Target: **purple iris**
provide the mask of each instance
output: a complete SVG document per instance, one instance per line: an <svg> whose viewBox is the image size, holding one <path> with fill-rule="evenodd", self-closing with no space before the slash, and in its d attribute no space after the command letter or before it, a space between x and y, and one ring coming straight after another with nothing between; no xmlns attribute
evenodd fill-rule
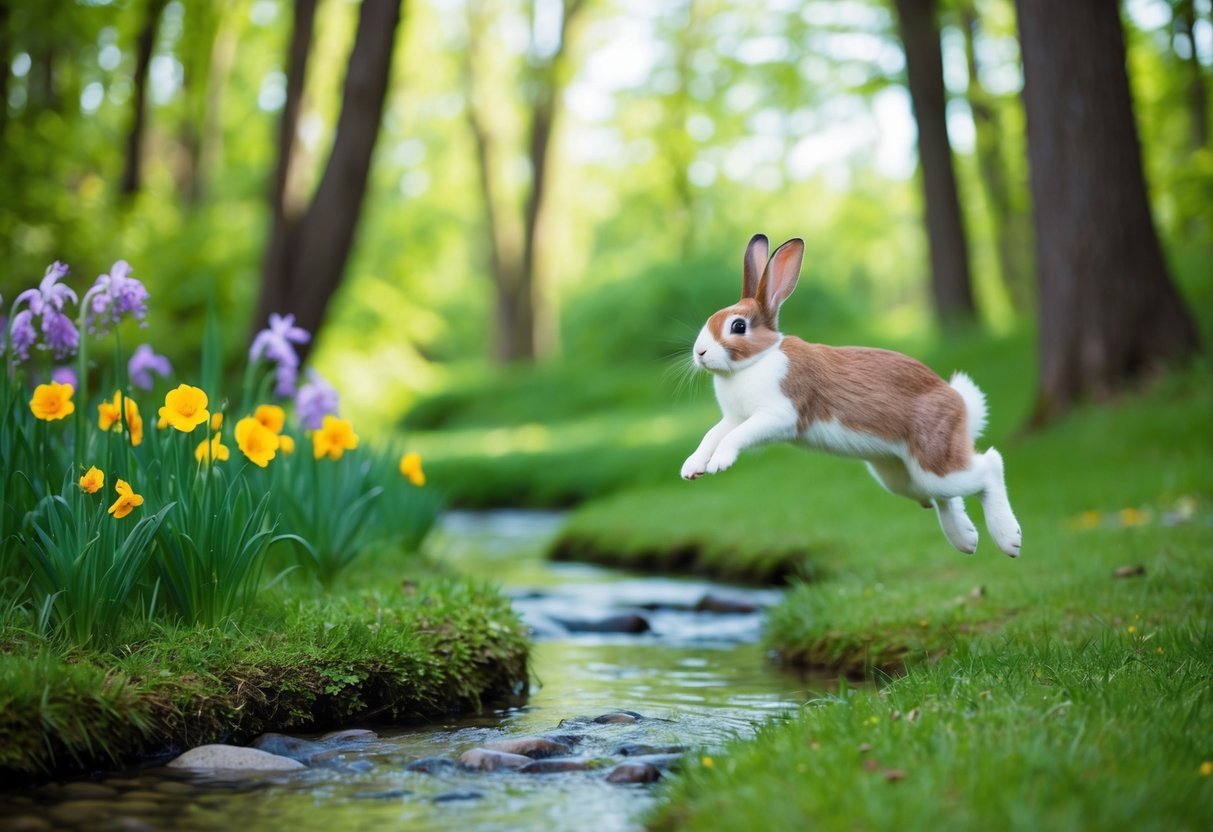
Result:
<svg viewBox="0 0 1213 832"><path fill-rule="evenodd" d="M163 377L170 375L172 371L169 361L163 356L156 354L148 344L140 344L133 353L128 363L128 373L131 383L137 387L146 390L152 389L154 382L152 375L153 372Z"/></svg>
<svg viewBox="0 0 1213 832"><path fill-rule="evenodd" d="M309 381L300 387L295 399L296 414L301 425L307 430L316 430L322 427L324 416L338 413L339 401L338 392L313 369L309 369L308 374Z"/></svg>
<svg viewBox="0 0 1213 832"><path fill-rule="evenodd" d="M33 323L33 314L29 308L17 312L13 317L9 329L9 336L12 346L14 356L20 361L26 361L29 357L29 351L37 339L37 331Z"/></svg>
<svg viewBox="0 0 1213 832"><path fill-rule="evenodd" d="M57 359L63 359L75 353L79 346L79 334L74 324L68 316L56 310L47 308L42 316L42 329L45 340L46 346L51 349Z"/></svg>
<svg viewBox="0 0 1213 832"><path fill-rule="evenodd" d="M294 345L310 342L311 335L305 330L294 325L295 318L294 314L280 315L272 312L269 317L269 326L257 333L250 348L249 356L250 364L263 360L276 364L276 375L275 394L281 397L289 397L294 394L299 364L299 358Z"/></svg>
<svg viewBox="0 0 1213 832"><path fill-rule="evenodd" d="M124 315L132 315L144 325L149 295L143 284L137 279L130 277L131 267L125 260L118 260L111 268L110 273L100 275L85 297L87 322L91 331L103 330L109 325L117 325Z"/></svg>
<svg viewBox="0 0 1213 832"><path fill-rule="evenodd" d="M64 358L75 352L79 345L79 334L70 318L62 311L68 303L76 303L77 297L73 289L58 282L68 274L69 267L56 260L47 269L38 287L20 293L13 305L15 312L8 326L8 336L12 346L14 356L21 361L28 360L30 348L37 342L39 328L44 336L44 346L52 350L57 358Z"/></svg>
<svg viewBox="0 0 1213 832"><path fill-rule="evenodd" d="M46 270L38 288L26 290L18 295L14 307L26 303L34 316L42 317L48 308L61 312L68 301L77 303L77 295L71 288L58 282L69 273L69 266L59 261L55 261Z"/></svg>

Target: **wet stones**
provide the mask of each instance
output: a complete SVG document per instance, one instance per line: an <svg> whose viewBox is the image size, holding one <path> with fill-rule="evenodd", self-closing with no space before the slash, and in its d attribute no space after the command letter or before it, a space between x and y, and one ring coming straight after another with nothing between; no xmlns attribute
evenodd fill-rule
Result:
<svg viewBox="0 0 1213 832"><path fill-rule="evenodd" d="M492 750L487 748L473 748L460 755L459 764L466 769L484 771L492 771L502 769L513 769L520 768L531 762L531 758L524 755Z"/></svg>
<svg viewBox="0 0 1213 832"><path fill-rule="evenodd" d="M190 749L167 764L168 768L178 768L198 770L249 771L287 771L305 768L304 764L297 760L267 752L261 749L219 744L210 744Z"/></svg>
<svg viewBox="0 0 1213 832"><path fill-rule="evenodd" d="M607 782L615 784L631 784L655 782L661 778L661 771L655 766L650 763L632 762L625 762L616 766L608 773L606 778Z"/></svg>
<svg viewBox="0 0 1213 832"><path fill-rule="evenodd" d="M753 614L759 611L760 607L752 601L742 598L709 593L701 598L697 604L693 607L693 611L717 614Z"/></svg>
<svg viewBox="0 0 1213 832"><path fill-rule="evenodd" d="M519 768L519 773L530 774L548 774L589 771L593 767L590 760L575 758L549 758L535 760Z"/></svg>
<svg viewBox="0 0 1213 832"><path fill-rule="evenodd" d="M552 619L571 633L635 634L650 632L652 628L649 622L645 617L634 613L613 615L597 619L568 619L556 618Z"/></svg>
<svg viewBox="0 0 1213 832"><path fill-rule="evenodd" d="M411 762L405 766L405 771L416 772L420 772L432 774L449 771L456 768L458 764L456 761L446 757L435 756L421 758Z"/></svg>
<svg viewBox="0 0 1213 832"><path fill-rule="evenodd" d="M612 750L612 754L629 757L633 757L657 755L678 755L685 751L685 746L672 745L668 746L656 746L634 743L619 746Z"/></svg>
<svg viewBox="0 0 1213 832"><path fill-rule="evenodd" d="M570 754L572 748L564 743L543 737L521 737L492 742L485 745L487 749L526 756L535 760Z"/></svg>
<svg viewBox="0 0 1213 832"><path fill-rule="evenodd" d="M264 733L252 742L252 747L272 754L293 759L305 765L310 764L315 757L329 749L321 743L275 733Z"/></svg>

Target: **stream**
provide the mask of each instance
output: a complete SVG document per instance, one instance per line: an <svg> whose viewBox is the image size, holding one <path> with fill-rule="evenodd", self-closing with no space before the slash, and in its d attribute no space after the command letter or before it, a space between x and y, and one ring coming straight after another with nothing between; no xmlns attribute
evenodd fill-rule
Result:
<svg viewBox="0 0 1213 832"><path fill-rule="evenodd" d="M233 830L283 829L336 831L393 828L416 830L635 830L655 798L655 785L611 783L606 776L617 763L649 762L665 777L677 777L677 751L688 748L707 756L719 754L728 739L751 735L762 722L788 714L829 684L782 673L767 660L759 644L764 608L779 600L779 591L726 587L698 580L646 577L585 565L546 562L541 554L562 520L556 513L512 512L449 513L427 543L431 556L501 586L533 633L532 690L524 705L408 728L379 729L377 738L342 748L332 763L290 772L224 778L163 768L128 771L76 783L50 784L27 795L0 797L0 829ZM591 770L533 774L514 771L469 771L454 765L414 771L407 767L422 758L456 758L469 749L512 738L544 736L569 745L572 758L601 762ZM644 632L601 632L602 627Z"/></svg>

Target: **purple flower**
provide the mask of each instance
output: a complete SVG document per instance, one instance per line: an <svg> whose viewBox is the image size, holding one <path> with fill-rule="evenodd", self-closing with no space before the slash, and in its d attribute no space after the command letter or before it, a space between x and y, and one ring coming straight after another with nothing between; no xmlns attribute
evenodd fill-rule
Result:
<svg viewBox="0 0 1213 832"><path fill-rule="evenodd" d="M63 359L75 353L79 345L79 333L69 317L61 312L47 308L42 318L42 330L45 337L46 346L51 349L57 359Z"/></svg>
<svg viewBox="0 0 1213 832"><path fill-rule="evenodd" d="M293 345L307 343L311 336L307 331L294 325L295 317L292 313L282 316L272 312L269 317L269 326L256 335L250 348L249 359L252 363L263 359L280 364L288 364L297 368L299 364L298 356Z"/></svg>
<svg viewBox="0 0 1213 832"><path fill-rule="evenodd" d="M154 372L163 377L172 373L170 362L163 356L156 354L148 344L141 344L133 353L128 363L128 372L131 383L140 388L146 390L152 389L154 382L151 373Z"/></svg>
<svg viewBox="0 0 1213 832"><path fill-rule="evenodd" d="M147 315L148 292L139 280L130 277L131 267L125 260L119 260L111 268L110 273L100 275L85 297L87 321L90 331L97 331L99 323L101 328L118 324L124 315L132 315L142 323Z"/></svg>
<svg viewBox="0 0 1213 832"><path fill-rule="evenodd" d="M309 382L300 387L295 399L296 414L301 425L307 430L317 430L322 427L324 416L338 413L339 398L336 390L313 369L309 369L308 374Z"/></svg>
<svg viewBox="0 0 1213 832"><path fill-rule="evenodd" d="M290 398L295 394L298 371L297 366L282 361L277 366L275 373L276 382L274 391L275 395L284 398Z"/></svg>
<svg viewBox="0 0 1213 832"><path fill-rule="evenodd" d="M78 389L78 381L76 372L71 366L61 366L54 369L51 374L52 381L61 384L71 385L74 389Z"/></svg>
<svg viewBox="0 0 1213 832"><path fill-rule="evenodd" d="M47 269L37 289L29 289L19 294L13 308L25 302L34 316L43 316L48 308L61 313L68 301L76 304L77 296L71 288L58 282L69 273L69 266L59 261L55 261Z"/></svg>
<svg viewBox="0 0 1213 832"><path fill-rule="evenodd" d="M33 324L33 314L29 308L17 312L13 317L9 329L9 336L11 340L14 355L21 361L29 360L29 350L37 340L37 331Z"/></svg>

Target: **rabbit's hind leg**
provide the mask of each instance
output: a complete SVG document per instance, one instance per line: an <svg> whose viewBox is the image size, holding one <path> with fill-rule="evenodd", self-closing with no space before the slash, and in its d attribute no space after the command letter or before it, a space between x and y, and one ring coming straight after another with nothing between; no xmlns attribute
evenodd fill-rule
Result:
<svg viewBox="0 0 1213 832"><path fill-rule="evenodd" d="M947 538L957 550L967 554L976 552L979 536L978 531L966 512L962 496L949 498L934 499L934 503L942 530Z"/></svg>

